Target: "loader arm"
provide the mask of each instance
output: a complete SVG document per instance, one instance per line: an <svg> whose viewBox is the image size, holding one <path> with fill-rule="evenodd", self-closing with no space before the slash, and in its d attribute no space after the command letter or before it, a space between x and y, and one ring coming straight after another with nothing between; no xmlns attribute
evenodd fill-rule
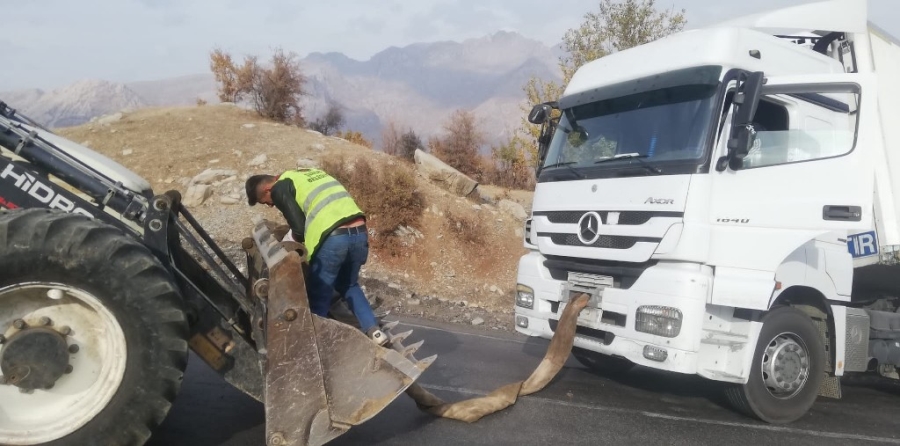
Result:
<svg viewBox="0 0 900 446"><path fill-rule="evenodd" d="M52 208L86 216L116 237L143 245L140 255L156 259L166 273L158 273L160 283L176 285L182 302L173 302L161 315L186 318L185 339L192 351L233 386L265 404L268 445L319 445L327 442L377 414L414 383L435 357L417 361L412 355L418 347L400 348L407 333L395 336L385 329L394 348L379 347L351 325L311 314L304 282L305 247L296 243L278 243L269 224L261 220L253 221L252 234L241 245L247 264L243 273L182 203L177 190L155 195L144 180L99 154L57 136L0 102L0 173L0 209ZM180 345L173 341L158 348Z"/></svg>

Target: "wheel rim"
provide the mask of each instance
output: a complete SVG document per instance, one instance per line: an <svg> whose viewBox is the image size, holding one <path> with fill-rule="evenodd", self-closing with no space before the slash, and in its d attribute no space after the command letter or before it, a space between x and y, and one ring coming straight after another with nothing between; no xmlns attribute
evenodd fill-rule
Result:
<svg viewBox="0 0 900 446"><path fill-rule="evenodd" d="M802 390L809 378L810 366L810 360L808 350L802 338L793 333L786 332L777 335L770 340L763 353L761 372L763 380L767 389L772 396L782 399L787 399L792 397Z"/></svg>
<svg viewBox="0 0 900 446"><path fill-rule="evenodd" d="M13 445L42 443L63 437L82 427L99 413L115 395L124 377L127 359L126 341L121 327L111 312L93 295L83 290L55 283L26 283L0 288L0 334L4 335L5 341L0 347L0 361L9 367L13 355L20 355L13 342L17 334L20 340L28 335L41 336L46 340L51 334L65 340L62 346L68 357L66 372L52 382L51 388L26 391L10 382L9 375L0 379L0 423L0 443ZM59 359L46 367L55 369L59 367ZM41 383L49 383L45 378Z"/></svg>

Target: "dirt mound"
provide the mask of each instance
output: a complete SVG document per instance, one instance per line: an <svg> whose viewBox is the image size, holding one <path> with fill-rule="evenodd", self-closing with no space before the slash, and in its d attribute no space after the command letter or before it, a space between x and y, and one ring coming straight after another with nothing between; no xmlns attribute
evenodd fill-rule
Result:
<svg viewBox="0 0 900 446"><path fill-rule="evenodd" d="M250 235L253 214L283 223L279 211L262 206L247 207L243 184L248 176L259 173L278 174L287 169L322 165L340 160L349 165L363 159L375 169L404 169L413 173L418 194L423 198L424 211L416 227L401 227L392 234L372 234L374 238L392 236L401 243L391 249L374 247L362 275L370 299L383 301L383 307L397 313L508 330L512 329L512 309L517 261L524 252L522 245L523 214L508 202L518 202L526 212L530 209L531 193L480 186L482 199L459 198L416 174L414 164L332 137L263 120L251 113L230 105L211 105L194 107L147 109L125 114L115 120L98 120L81 126L59 129L58 133L110 157L147 179L157 194L174 188L187 198L193 214L227 252L240 255L240 241Z"/></svg>

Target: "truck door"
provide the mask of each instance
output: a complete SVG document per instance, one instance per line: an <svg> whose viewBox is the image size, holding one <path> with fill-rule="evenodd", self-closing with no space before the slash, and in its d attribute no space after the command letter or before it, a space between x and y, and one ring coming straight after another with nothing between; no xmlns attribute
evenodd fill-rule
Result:
<svg viewBox="0 0 900 446"><path fill-rule="evenodd" d="M873 153L883 149L874 76L860 74L825 74L821 75L768 77L760 91L758 106L752 120L752 144L741 164L716 163L728 154L727 144L734 131L731 127L732 111L727 103L711 169L710 223L711 227L710 262L714 265L773 272L795 249L819 235L834 231L843 235L866 231L872 229L874 181Z"/></svg>

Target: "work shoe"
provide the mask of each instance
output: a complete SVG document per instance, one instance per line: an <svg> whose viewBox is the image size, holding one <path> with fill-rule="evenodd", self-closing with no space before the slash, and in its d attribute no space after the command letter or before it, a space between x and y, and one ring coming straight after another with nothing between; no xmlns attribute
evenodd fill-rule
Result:
<svg viewBox="0 0 900 446"><path fill-rule="evenodd" d="M385 333L376 326L369 329L367 334L376 344L380 346L384 346L388 342L388 338Z"/></svg>

